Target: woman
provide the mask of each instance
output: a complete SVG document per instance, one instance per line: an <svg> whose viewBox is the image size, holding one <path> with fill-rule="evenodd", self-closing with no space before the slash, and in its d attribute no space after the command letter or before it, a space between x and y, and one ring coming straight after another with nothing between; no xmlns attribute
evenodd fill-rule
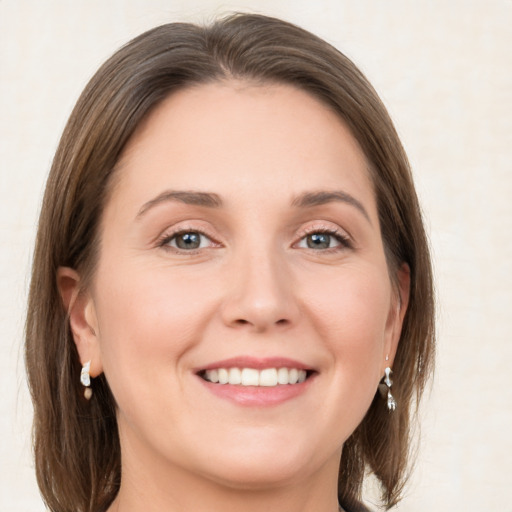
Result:
<svg viewBox="0 0 512 512"><path fill-rule="evenodd" d="M360 510L363 476L371 471L381 483L383 505L388 508L398 502L407 473L411 405L419 399L433 363L433 294L428 247L407 160L390 118L371 86L350 60L320 39L284 21L255 15L234 15L207 27L179 24L164 25L137 37L108 60L91 80L74 109L59 146L47 184L35 251L27 324L26 359L35 412L34 429L37 478L46 503L52 511L164 511L269 510L335 512Z"/></svg>

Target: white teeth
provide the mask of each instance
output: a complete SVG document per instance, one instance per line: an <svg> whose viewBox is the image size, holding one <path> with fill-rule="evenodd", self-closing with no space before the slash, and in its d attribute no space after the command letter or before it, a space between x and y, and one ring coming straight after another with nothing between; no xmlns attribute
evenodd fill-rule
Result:
<svg viewBox="0 0 512 512"><path fill-rule="evenodd" d="M213 383L218 383L219 381L218 372L215 368L214 370L207 370L206 373L206 379Z"/></svg>
<svg viewBox="0 0 512 512"><path fill-rule="evenodd" d="M277 380L278 384L288 384L289 382L289 372L288 368L279 368L277 371Z"/></svg>
<svg viewBox="0 0 512 512"><path fill-rule="evenodd" d="M305 381L307 377L307 371L294 368L268 368L261 370L250 368L219 368L204 371L204 378L213 383L248 386L252 386L273 387L279 385L284 385L301 383Z"/></svg>
<svg viewBox="0 0 512 512"><path fill-rule="evenodd" d="M229 382L229 375L227 370L223 368L220 368L218 371L218 380L220 384L225 384Z"/></svg>
<svg viewBox="0 0 512 512"><path fill-rule="evenodd" d="M259 384L259 371L255 369L248 368L244 368L241 373L241 384L244 386L258 386Z"/></svg>
<svg viewBox="0 0 512 512"><path fill-rule="evenodd" d="M237 385L242 383L242 377L241 372L239 368L231 368L229 371L229 384L233 385Z"/></svg>
<svg viewBox="0 0 512 512"><path fill-rule="evenodd" d="M270 369L265 369L260 372L259 381L259 385L262 386L276 386L278 382L277 375L277 371L274 367Z"/></svg>

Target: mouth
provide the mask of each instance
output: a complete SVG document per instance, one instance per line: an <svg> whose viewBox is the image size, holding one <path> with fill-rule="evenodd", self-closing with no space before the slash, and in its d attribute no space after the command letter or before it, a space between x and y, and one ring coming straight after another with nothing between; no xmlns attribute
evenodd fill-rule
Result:
<svg viewBox="0 0 512 512"><path fill-rule="evenodd" d="M300 384L304 382L313 375L314 371L299 368L277 367L272 367L260 369L248 367L221 367L198 371L198 376L210 383L222 385L231 385L261 387L269 387L284 386Z"/></svg>
<svg viewBox="0 0 512 512"><path fill-rule="evenodd" d="M318 372L298 361L285 358L267 358L261 359L243 356L221 361L199 368L194 372L208 390L217 396L243 406L268 406L280 404L301 395L307 391Z"/></svg>

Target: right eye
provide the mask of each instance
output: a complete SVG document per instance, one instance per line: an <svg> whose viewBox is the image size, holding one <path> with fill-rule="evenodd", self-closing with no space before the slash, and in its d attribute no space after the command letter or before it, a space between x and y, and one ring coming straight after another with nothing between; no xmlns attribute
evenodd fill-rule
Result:
<svg viewBox="0 0 512 512"><path fill-rule="evenodd" d="M212 240L207 236L205 234L198 231L181 231L167 236L160 242L160 246L165 247L171 247L179 250L188 251L196 250L212 246L213 244Z"/></svg>

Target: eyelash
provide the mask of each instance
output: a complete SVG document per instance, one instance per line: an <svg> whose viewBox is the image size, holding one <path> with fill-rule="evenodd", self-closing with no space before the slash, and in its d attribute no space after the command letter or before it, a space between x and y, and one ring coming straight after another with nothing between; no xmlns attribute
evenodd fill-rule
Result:
<svg viewBox="0 0 512 512"><path fill-rule="evenodd" d="M324 227L312 227L301 232L299 240L293 244L295 246L308 236L316 234L324 234L334 237L341 246L327 248L322 250L309 248L310 251L317 252L326 252L330 253L348 249L353 249L353 242L346 234L338 230ZM200 247L196 249L182 249L170 246L170 242L179 236L191 233L197 234L208 239L217 246L220 246L220 243L216 242L214 238L203 230L192 227L165 234L157 241L157 246L169 251L173 251L182 254L194 254L205 248Z"/></svg>

